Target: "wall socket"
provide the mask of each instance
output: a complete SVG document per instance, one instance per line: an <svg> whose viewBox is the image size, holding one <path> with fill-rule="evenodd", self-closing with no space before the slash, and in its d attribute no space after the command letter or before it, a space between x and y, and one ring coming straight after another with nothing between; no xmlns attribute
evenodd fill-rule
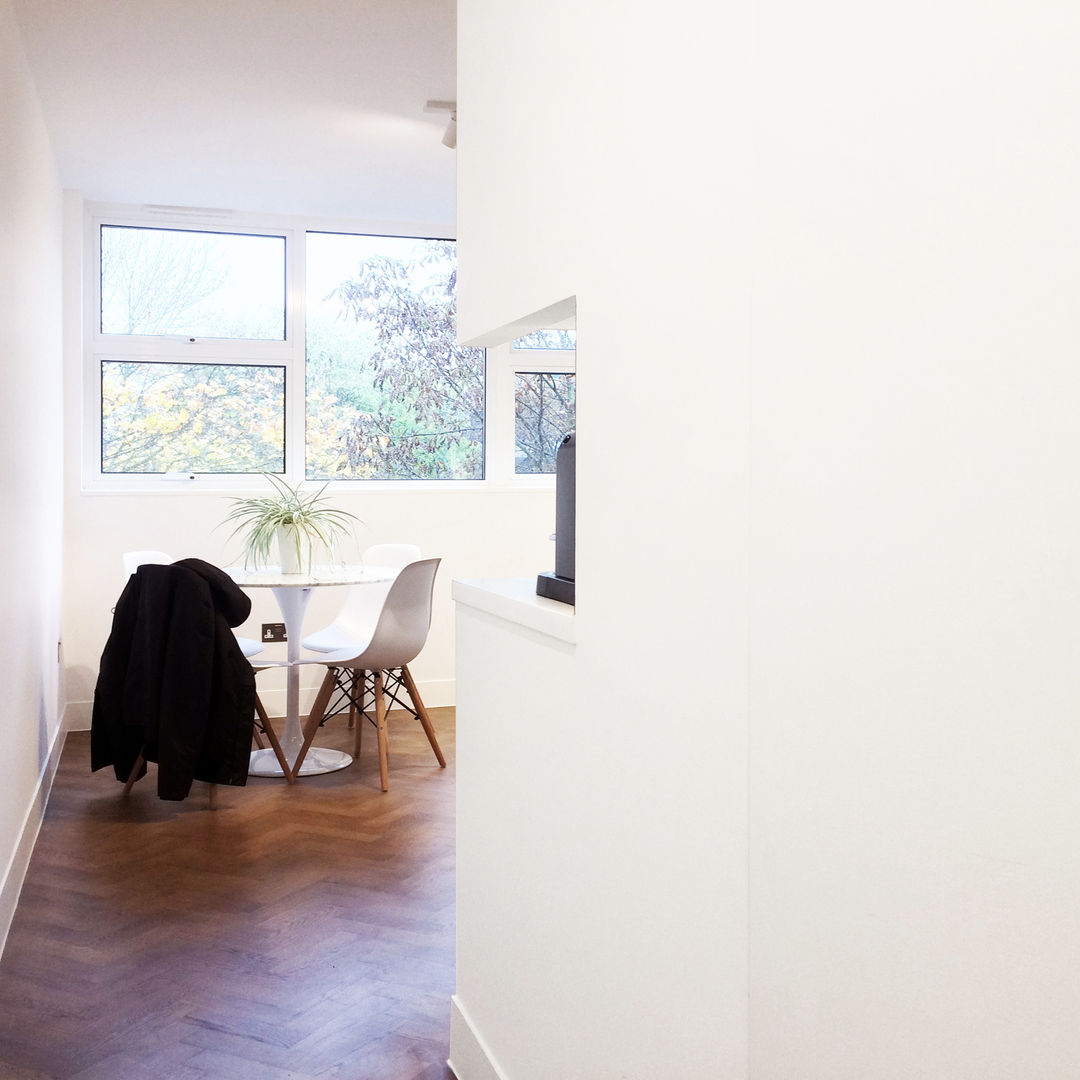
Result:
<svg viewBox="0 0 1080 1080"><path fill-rule="evenodd" d="M262 626L262 635L261 640L264 642L284 642L287 640L285 623L264 623Z"/></svg>

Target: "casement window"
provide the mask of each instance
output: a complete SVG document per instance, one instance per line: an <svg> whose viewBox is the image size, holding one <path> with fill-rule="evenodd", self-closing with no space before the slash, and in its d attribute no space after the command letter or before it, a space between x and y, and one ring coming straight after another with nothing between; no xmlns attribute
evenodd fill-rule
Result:
<svg viewBox="0 0 1080 1080"><path fill-rule="evenodd" d="M227 475L285 471L285 409L289 353L286 293L287 241L285 235L98 223L94 238L95 279L90 377L94 391L95 470L102 476Z"/></svg>
<svg viewBox="0 0 1080 1080"><path fill-rule="evenodd" d="M456 246L453 240L326 231L292 218L261 221L229 214L140 211L91 208L87 232L84 480L87 488L150 490L182 484L222 488L245 487L261 472L299 480L413 485L417 482L512 485L550 483L556 447L574 423L574 334L566 330L545 330L493 350L462 347L456 341Z"/></svg>

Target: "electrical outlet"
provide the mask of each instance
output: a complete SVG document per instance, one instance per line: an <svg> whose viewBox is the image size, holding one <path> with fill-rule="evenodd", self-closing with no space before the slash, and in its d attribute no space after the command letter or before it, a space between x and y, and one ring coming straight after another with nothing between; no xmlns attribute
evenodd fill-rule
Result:
<svg viewBox="0 0 1080 1080"><path fill-rule="evenodd" d="M284 642L287 640L285 623L266 623L262 625L262 642Z"/></svg>

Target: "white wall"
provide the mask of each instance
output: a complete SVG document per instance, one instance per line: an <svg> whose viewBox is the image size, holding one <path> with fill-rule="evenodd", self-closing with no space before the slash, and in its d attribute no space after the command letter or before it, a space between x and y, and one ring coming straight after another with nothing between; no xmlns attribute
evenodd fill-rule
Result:
<svg viewBox="0 0 1080 1080"><path fill-rule="evenodd" d="M557 751L540 766L553 771L551 794L524 808L545 848L532 863L513 858L514 889L479 890L470 868L503 857L503 808L497 792L459 807L459 1004L509 1080L549 1077L709 1080L744 1075L746 1059L746 729L748 169L745 99L747 29L736 13L698 27L674 4L652 19L641 5L558 2L534 6L463 0L459 5L459 331L465 338L498 339L501 326L569 296L576 296L578 411L576 696L551 685L546 732ZM537 708L527 693L503 722L521 728L521 770L537 768L527 753ZM564 897L554 929L506 900L518 894ZM458 712L462 770L470 731L469 709ZM492 933L508 944L497 957L488 946ZM536 957L536 936L552 946Z"/></svg>
<svg viewBox="0 0 1080 1080"><path fill-rule="evenodd" d="M459 938L459 997L505 1080L547 1076L784 1080L1063 1077L1079 1074L1080 832L1078 405L1077 18L1065 4L795 5L763 0L708 14L702 3L506 5L493 0L459 2L459 327L473 339L569 294L578 296L578 641L575 676L596 693L556 703L559 729L574 731L555 799L530 808L545 824L545 867L565 858L580 911L538 969L527 931L493 963L478 932ZM465 925L508 926L518 916L462 883ZM459 819L459 852L483 853L496 802ZM501 1004L540 977L542 1008L507 1018Z"/></svg>
<svg viewBox="0 0 1080 1080"><path fill-rule="evenodd" d="M50 147L9 0L0 0L0 324L4 327L4 379L0 402L0 458L3 462L2 495L4 526L0 533L0 589L4 598L0 635L0 654L4 659L4 781L0 786L0 946L5 938L43 808L60 722L57 649L60 638L61 544L61 195Z"/></svg>

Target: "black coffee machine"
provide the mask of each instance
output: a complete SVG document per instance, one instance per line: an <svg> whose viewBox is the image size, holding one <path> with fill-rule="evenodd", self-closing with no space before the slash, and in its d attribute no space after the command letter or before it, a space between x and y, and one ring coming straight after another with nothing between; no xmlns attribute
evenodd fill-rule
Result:
<svg viewBox="0 0 1080 1080"><path fill-rule="evenodd" d="M575 432L564 437L556 452L556 496L555 571L538 574L536 592L539 595L571 605L575 604L575 491L576 449Z"/></svg>

